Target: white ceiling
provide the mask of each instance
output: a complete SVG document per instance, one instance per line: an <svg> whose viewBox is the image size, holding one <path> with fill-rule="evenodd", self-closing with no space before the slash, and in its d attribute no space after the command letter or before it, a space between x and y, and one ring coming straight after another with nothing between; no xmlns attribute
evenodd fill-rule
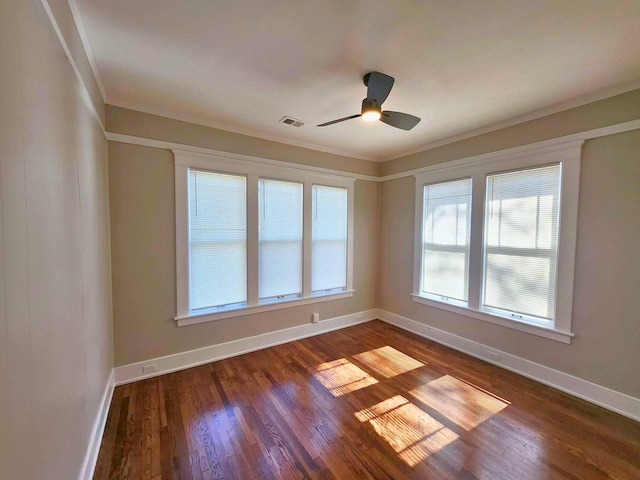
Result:
<svg viewBox="0 0 640 480"><path fill-rule="evenodd" d="M422 149L427 145L471 131L579 104L640 87L640 0L457 0L453 1L317 0L69 0L79 14L108 103L288 143L380 161ZM396 77L396 83L383 108L421 116L422 122L409 133L378 122L366 124L359 119L319 129L314 125L358 112L366 91L360 77L373 69ZM309 123L298 129L277 123L285 114Z"/></svg>

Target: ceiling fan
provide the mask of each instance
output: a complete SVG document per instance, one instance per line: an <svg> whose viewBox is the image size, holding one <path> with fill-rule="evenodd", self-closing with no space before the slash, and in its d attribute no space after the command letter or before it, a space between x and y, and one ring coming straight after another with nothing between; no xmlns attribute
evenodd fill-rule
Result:
<svg viewBox="0 0 640 480"><path fill-rule="evenodd" d="M392 111L383 111L381 107L388 96L393 86L395 79L385 74L373 71L363 76L363 81L367 89L367 96L362 102L361 114L357 114L324 123L316 126L321 127L331 125L355 118L360 117L365 121L372 121L379 120L391 126L405 130L410 130L420 122L420 118L405 113Z"/></svg>

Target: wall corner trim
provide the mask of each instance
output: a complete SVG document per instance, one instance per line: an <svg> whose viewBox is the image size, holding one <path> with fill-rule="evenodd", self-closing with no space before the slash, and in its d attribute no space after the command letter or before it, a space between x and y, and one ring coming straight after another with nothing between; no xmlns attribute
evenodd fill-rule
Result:
<svg viewBox="0 0 640 480"><path fill-rule="evenodd" d="M318 323L308 323L288 328L218 344L134 363L115 368L115 385L121 385L149 378L240 355L301 339L333 331L362 323L378 318L378 309L374 309L322 320ZM143 373L143 365L156 364L156 371L147 374Z"/></svg>
<svg viewBox="0 0 640 480"><path fill-rule="evenodd" d="M114 391L115 386L114 375L114 369L112 369L108 378L92 429L87 449L79 477L79 480L91 480L93 477L103 436Z"/></svg>
<svg viewBox="0 0 640 480"><path fill-rule="evenodd" d="M411 319L378 308L378 318L390 324L492 364L539 382L640 422L640 399L628 395L551 368L502 351ZM500 354L501 362L492 361L489 352Z"/></svg>
<svg viewBox="0 0 640 480"><path fill-rule="evenodd" d="M48 0L40 0L52 27L62 47L75 75L79 85L82 98L99 125L103 134L106 135L105 124L89 92L89 90L82 76L65 38L54 15ZM75 28L79 30L77 23ZM94 74L97 83L100 84ZM73 10L70 6L72 13L73 18ZM74 16L74 24L76 20Z"/></svg>

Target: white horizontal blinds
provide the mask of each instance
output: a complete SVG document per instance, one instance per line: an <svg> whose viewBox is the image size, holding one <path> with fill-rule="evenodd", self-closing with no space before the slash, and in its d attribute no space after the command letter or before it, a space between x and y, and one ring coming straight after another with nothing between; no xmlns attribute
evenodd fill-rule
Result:
<svg viewBox="0 0 640 480"><path fill-rule="evenodd" d="M346 290L347 282L347 189L343 188L313 185L312 190L312 283L311 287L313 295L337 291Z"/></svg>
<svg viewBox="0 0 640 480"><path fill-rule="evenodd" d="M483 308L488 309L499 309L517 319L529 316L549 321L554 320L556 279L561 167L557 164L549 166L487 176L485 219Z"/></svg>
<svg viewBox="0 0 640 480"><path fill-rule="evenodd" d="M266 179L259 179L258 185L259 221L259 296L260 302L302 297L303 208L303 184L290 182Z"/></svg>
<svg viewBox="0 0 640 480"><path fill-rule="evenodd" d="M448 182L424 186L423 225L423 245L421 287L421 293L434 295L446 300L468 301L469 256L470 234L472 179L464 179Z"/></svg>
<svg viewBox="0 0 640 480"><path fill-rule="evenodd" d="M190 310L237 305L241 306L247 302L247 276L246 177L189 169L189 236L190 258Z"/></svg>

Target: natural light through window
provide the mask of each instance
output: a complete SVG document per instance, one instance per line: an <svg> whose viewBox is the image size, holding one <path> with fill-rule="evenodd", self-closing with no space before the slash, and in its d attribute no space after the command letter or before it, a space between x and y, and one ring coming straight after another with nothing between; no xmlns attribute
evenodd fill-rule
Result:
<svg viewBox="0 0 640 480"><path fill-rule="evenodd" d="M319 295L346 290L347 284L347 190L343 188L338 188L319 185L312 185L312 243L311 247L312 265L312 272L311 287L313 295Z"/></svg>
<svg viewBox="0 0 640 480"><path fill-rule="evenodd" d="M228 158L175 150L176 243L176 319L178 326L183 326L347 298L354 296L354 178L350 175L338 175L315 172L295 166L267 163L257 159Z"/></svg>
<svg viewBox="0 0 640 480"><path fill-rule="evenodd" d="M424 186L424 206L423 239L424 244L421 281L421 290L424 294L437 296L444 300L456 300L466 305L468 297L469 243L471 213L471 178L456 181Z"/></svg>
<svg viewBox="0 0 640 480"><path fill-rule="evenodd" d="M359 354L352 357L384 377L388 378L425 366L423 363L387 345L383 347Z"/></svg>
<svg viewBox="0 0 640 480"><path fill-rule="evenodd" d="M553 321L555 313L555 295L560 188L560 164L535 169L491 175L487 179L485 220L483 308L487 310L495 309L506 313L520 320L525 316L536 317L542 321Z"/></svg>
<svg viewBox="0 0 640 480"><path fill-rule="evenodd" d="M358 367L344 358L321 364L311 369L311 372L316 379L336 397L376 384L378 381Z"/></svg>
<svg viewBox="0 0 640 480"><path fill-rule="evenodd" d="M408 392L414 397L435 410L456 424L468 431L478 426L508 406L508 402L486 391L448 375L446 375Z"/></svg>
<svg viewBox="0 0 640 480"><path fill-rule="evenodd" d="M571 331L580 177L581 140L557 145L477 157L431 166L416 174L413 289L412 298L415 302L569 344L574 335Z"/></svg>
<svg viewBox="0 0 640 480"><path fill-rule="evenodd" d="M302 297L303 245L303 184L261 178L258 183L259 223L259 297L261 303Z"/></svg>
<svg viewBox="0 0 640 480"><path fill-rule="evenodd" d="M452 431L402 396L397 395L355 413L356 418L363 423L368 422L374 429L393 449L404 462L410 466L414 466L458 439L458 435Z"/></svg>
<svg viewBox="0 0 640 480"><path fill-rule="evenodd" d="M246 219L246 177L195 170L189 170L189 235L191 280L190 285L190 300L192 309L196 310L214 307L239 306L246 305L247 297L247 242Z"/></svg>

